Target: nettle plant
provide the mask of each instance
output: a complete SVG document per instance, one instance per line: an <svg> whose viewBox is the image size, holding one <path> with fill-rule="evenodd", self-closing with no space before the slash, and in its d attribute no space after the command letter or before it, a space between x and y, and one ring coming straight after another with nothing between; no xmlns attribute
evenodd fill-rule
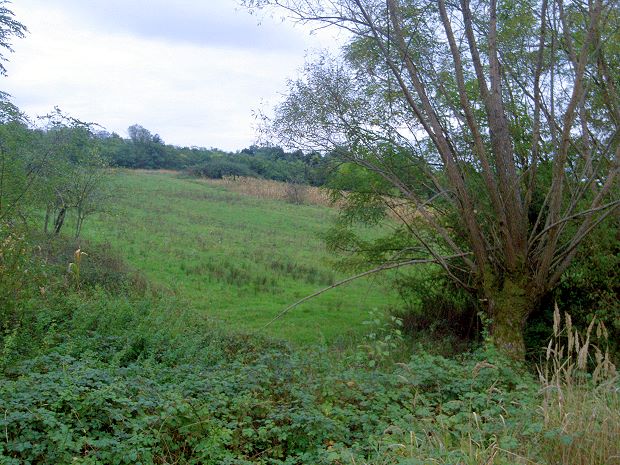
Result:
<svg viewBox="0 0 620 465"><path fill-rule="evenodd" d="M382 315L377 309L373 309L369 314L369 319L361 323L366 326L368 331L365 335L362 343L358 345L359 351L357 355L359 360L365 363L372 368L390 359L402 346L404 338L402 330L403 323L402 319L392 315L388 316Z"/></svg>

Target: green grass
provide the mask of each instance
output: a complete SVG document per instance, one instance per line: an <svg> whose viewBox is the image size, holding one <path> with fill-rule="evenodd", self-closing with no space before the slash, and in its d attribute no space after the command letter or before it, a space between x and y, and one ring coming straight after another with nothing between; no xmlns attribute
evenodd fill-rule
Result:
<svg viewBox="0 0 620 465"><path fill-rule="evenodd" d="M195 180L181 178L172 174L121 171L112 177L113 200L108 213L87 219L83 233L83 238L100 243L109 243L133 266L145 273L151 281L170 290L207 315L221 321L228 328L243 331L260 330L274 315L293 302L344 277L333 271L328 254L319 236L327 229L336 214L334 210L316 206L300 206L241 195ZM378 278L371 278L335 289L295 309L266 329L265 334L298 343L345 343L363 331L362 322L368 318L369 311L398 303L395 294Z"/></svg>
<svg viewBox="0 0 620 465"><path fill-rule="evenodd" d="M299 346L252 334L234 334L256 328L280 308L270 307L264 314L247 308L278 297L285 300L334 279L316 234L328 225L332 210L303 208L238 196L211 186L160 174L122 173L111 181L117 193L113 213L92 219L83 245L89 255L77 270L67 268L76 244L65 236L50 239L34 231L0 227L0 405L4 408L0 420L0 464L69 463L81 464L142 463L281 465L304 464L464 464L526 465L550 463L566 465L618 464L620 425L617 372L599 350L602 327L579 333L580 347L576 349L577 332L570 333L568 319L554 314L554 341L539 379L486 344L473 351L451 359L417 350L401 351L402 333L379 319L368 327L368 335L343 351L327 345ZM267 333L299 343L353 337L365 314L357 308L394 298L361 281L327 296L358 303L333 312L330 299L296 310ZM118 251L160 285L175 290L176 296L149 292L144 280L117 256ZM224 312L228 300L237 305Z"/></svg>

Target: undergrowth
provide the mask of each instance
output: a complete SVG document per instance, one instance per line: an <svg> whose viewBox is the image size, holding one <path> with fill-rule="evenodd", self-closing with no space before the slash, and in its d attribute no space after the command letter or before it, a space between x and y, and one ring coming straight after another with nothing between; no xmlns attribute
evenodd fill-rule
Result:
<svg viewBox="0 0 620 465"><path fill-rule="evenodd" d="M175 295L158 292L108 249L82 243L80 254L63 244L34 245L27 235L4 229L0 259L2 312L0 410L0 463L13 464L288 464L544 464L618 464L619 387L615 372L595 335L605 331L592 326L580 339L576 355L575 329L558 330L537 378L531 370L505 359L489 345L457 357L448 358L419 349L404 354L400 320L371 315L366 337L351 349L337 352L322 344L301 349L257 334L231 333Z"/></svg>

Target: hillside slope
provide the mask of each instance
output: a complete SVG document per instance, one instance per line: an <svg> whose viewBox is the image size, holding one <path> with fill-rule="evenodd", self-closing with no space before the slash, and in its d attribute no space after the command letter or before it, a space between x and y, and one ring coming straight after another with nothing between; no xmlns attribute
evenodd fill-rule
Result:
<svg viewBox="0 0 620 465"><path fill-rule="evenodd" d="M306 205L301 206L242 195L199 181L179 177L171 173L121 171L112 178L114 198L108 212L88 220L83 235L88 240L107 243L123 254L128 262L146 274L149 279L173 292L210 316L223 321L229 327L244 330L259 329L283 308L318 289L328 286L344 276L334 272L319 235L327 229L335 213L332 209ZM361 330L361 325L372 309L396 303L396 296L379 277L375 277L333 290L301 306L267 329L267 334L297 342L335 342Z"/></svg>

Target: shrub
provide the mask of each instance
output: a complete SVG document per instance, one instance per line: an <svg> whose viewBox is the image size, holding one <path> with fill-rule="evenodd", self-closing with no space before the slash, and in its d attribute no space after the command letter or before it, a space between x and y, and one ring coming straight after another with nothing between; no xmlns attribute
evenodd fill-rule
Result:
<svg viewBox="0 0 620 465"><path fill-rule="evenodd" d="M18 322L19 318L19 301L28 297L33 293L33 282L37 272L32 268L31 248L23 234L6 225L0 223L0 332L11 331Z"/></svg>
<svg viewBox="0 0 620 465"><path fill-rule="evenodd" d="M395 286L403 302L403 307L392 309L393 315L402 320L404 332L420 340L420 335L436 344L440 341L448 341L444 346L448 354L454 354L465 351L474 341L479 341L482 327L478 314L480 309L471 296L459 288L442 274L428 268L425 273L411 276L404 275L395 279Z"/></svg>
<svg viewBox="0 0 620 465"><path fill-rule="evenodd" d="M525 334L531 360L535 362L545 353L540 349L546 347L546 343L552 336L554 305L556 304L571 315L574 326L584 329L594 320L604 323L609 333L609 345L610 355L617 363L620 359L620 296L620 219L611 217L585 241L572 264L564 275L557 289L542 302L537 312L530 317Z"/></svg>
<svg viewBox="0 0 620 465"><path fill-rule="evenodd" d="M37 255L56 276L64 276L67 280L71 274L68 270L68 265L75 261L75 254L78 249L85 255L80 264L80 288L88 288L93 289L99 287L114 293L130 292L135 293L144 293L149 287L145 277L140 273L129 266L121 255L109 244L96 244L80 239L79 241L65 236L35 236L35 240L40 244L37 248Z"/></svg>

